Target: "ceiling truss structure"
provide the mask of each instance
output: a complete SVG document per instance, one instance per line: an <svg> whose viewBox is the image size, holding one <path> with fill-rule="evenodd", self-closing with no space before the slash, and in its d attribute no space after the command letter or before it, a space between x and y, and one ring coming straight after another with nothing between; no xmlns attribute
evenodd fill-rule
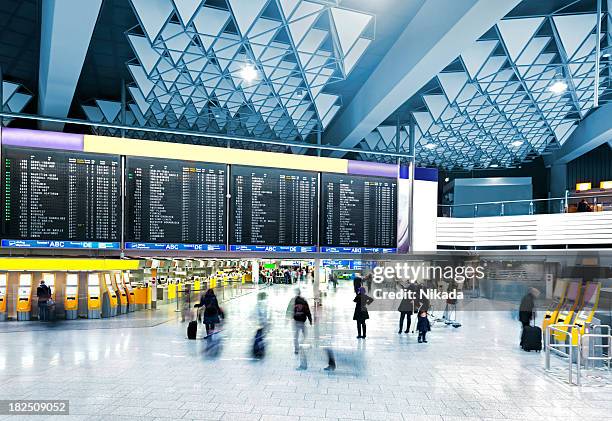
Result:
<svg viewBox="0 0 612 421"><path fill-rule="evenodd" d="M121 103L116 101L95 100L81 106L91 122L121 123L242 136L304 142L313 131L324 129L341 106L341 97L324 92L327 85L346 78L373 40L374 16L340 7L332 1L278 0L130 0L140 25L125 33L137 58L127 64L134 81L128 86L129 98L123 113ZM255 74L253 80L244 77L245 67Z"/></svg>
<svg viewBox="0 0 612 421"><path fill-rule="evenodd" d="M418 164L448 168L460 168L507 167L516 166L564 143L580 121L593 107L595 76L595 56L597 37L597 13L565 14L507 19L501 21L434 79L437 89L419 92L422 107L410 113L415 123L416 157ZM609 100L611 94L609 33L604 30L599 41L602 47L599 86L599 105ZM396 149L396 127L380 126L364 139L360 146L368 150ZM401 127L400 149L408 151L407 127ZM365 153L361 155L366 160L393 161ZM555 83L568 88L562 92L553 92ZM606 14L602 14L602 23L606 29Z"/></svg>

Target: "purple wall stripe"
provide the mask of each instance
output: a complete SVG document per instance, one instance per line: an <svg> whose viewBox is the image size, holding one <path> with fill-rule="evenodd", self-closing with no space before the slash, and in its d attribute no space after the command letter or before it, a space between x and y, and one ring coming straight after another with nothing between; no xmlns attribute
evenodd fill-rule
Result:
<svg viewBox="0 0 612 421"><path fill-rule="evenodd" d="M389 164L372 162L364 161L360 161L348 160L348 174L386 177L397 178L399 174L398 171L398 166L395 164Z"/></svg>
<svg viewBox="0 0 612 421"><path fill-rule="evenodd" d="M84 136L77 134L44 131L9 128L3 128L1 133L2 137L1 141L3 146L12 146L57 149L79 151L83 151L84 147Z"/></svg>

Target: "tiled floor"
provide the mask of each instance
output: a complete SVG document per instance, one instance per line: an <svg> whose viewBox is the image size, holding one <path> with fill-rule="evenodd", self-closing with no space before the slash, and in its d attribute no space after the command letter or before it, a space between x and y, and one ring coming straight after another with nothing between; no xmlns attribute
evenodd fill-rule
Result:
<svg viewBox="0 0 612 421"><path fill-rule="evenodd" d="M51 329L20 331L4 327L0 332L0 399L70 399L70 416L58 416L59 420L187 419L268 420L370 419L376 420L561 419L612 419L612 388L572 387L543 371L543 355L523 352L517 348L518 323L511 319L509 312L472 312L461 315L462 328L434 326L426 344L418 344L414 334L397 334L397 312L370 312L367 340L357 340L352 314L354 308L350 287L346 286L328 295L313 327L309 327L307 345L308 370L296 371L299 362L292 349L292 324L284 319L291 292L291 288L276 286L268 290L273 324L268 339L266 358L262 361L251 360L249 352L255 329L253 313L255 293L224 304L227 320L220 335L221 343L219 353L212 352L206 340L186 340L186 324L177 320L172 311L158 310L154 324L123 326L117 323L112 330L99 323L86 330L60 325ZM336 350L339 368L332 375L322 370L326 364L324 348L331 345ZM308 298L309 285L303 290ZM0 416L0 420L17 418Z"/></svg>

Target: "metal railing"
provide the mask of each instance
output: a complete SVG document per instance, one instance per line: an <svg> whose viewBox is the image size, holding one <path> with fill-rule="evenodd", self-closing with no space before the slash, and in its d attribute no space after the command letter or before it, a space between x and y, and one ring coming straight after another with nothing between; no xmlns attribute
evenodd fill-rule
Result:
<svg viewBox="0 0 612 421"><path fill-rule="evenodd" d="M438 205L438 216L447 217L464 218L494 216L521 215L568 213L571 205L577 204L580 200L585 199L590 207L592 211L603 210L612 210L612 193L600 194L573 196L567 194L563 197L540 199L514 200L504 201L478 202L465 204L443 205Z"/></svg>
<svg viewBox="0 0 612 421"><path fill-rule="evenodd" d="M584 369L588 370L590 361L603 361L607 362L608 369L612 369L612 342L611 327L607 325L588 325L589 332L581 334L580 332L581 326L574 324L554 324L546 327L546 331L544 337L545 361L545 367L546 371L550 371L551 365L551 352L568 359L568 384L580 386L582 381L581 378L581 368L583 361L585 366ZM591 350L596 348L607 349L607 353L600 356L596 355L592 355ZM555 333L561 335L565 338L570 338L565 342L555 343L553 337ZM597 344L592 340L596 338L606 339L606 343ZM589 333L598 329L603 332L604 328L608 333ZM574 360L576 368L576 381L574 384ZM577 342L575 345L573 340L575 332L577 335ZM588 345L585 356L583 346L585 343ZM564 352L562 349L568 349Z"/></svg>

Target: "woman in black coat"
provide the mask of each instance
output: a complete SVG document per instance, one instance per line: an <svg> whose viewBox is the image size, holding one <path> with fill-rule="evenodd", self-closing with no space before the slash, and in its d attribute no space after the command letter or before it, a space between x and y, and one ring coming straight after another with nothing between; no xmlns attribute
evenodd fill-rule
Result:
<svg viewBox="0 0 612 421"><path fill-rule="evenodd" d="M365 339L366 337L366 320L370 318L367 309L367 305L371 304L374 300L370 297L366 295L364 287L360 287L356 296L353 301L356 303L355 308L353 319L357 322L358 339L362 338Z"/></svg>
<svg viewBox="0 0 612 421"><path fill-rule="evenodd" d="M219 306L217 298L212 288L207 290L207 291L203 298L202 297L201 303L205 309L204 310L204 322L206 329L207 336L208 335L213 332L216 324L220 323L220 314L222 317L222 312Z"/></svg>
<svg viewBox="0 0 612 421"><path fill-rule="evenodd" d="M407 322L406 329L404 333L409 333L411 325L411 317L414 312L414 299L408 298L411 290L408 286L404 286L402 291L405 295L402 299L398 308L398 310L400 313L399 327L398 334L402 333L404 319L407 318Z"/></svg>

